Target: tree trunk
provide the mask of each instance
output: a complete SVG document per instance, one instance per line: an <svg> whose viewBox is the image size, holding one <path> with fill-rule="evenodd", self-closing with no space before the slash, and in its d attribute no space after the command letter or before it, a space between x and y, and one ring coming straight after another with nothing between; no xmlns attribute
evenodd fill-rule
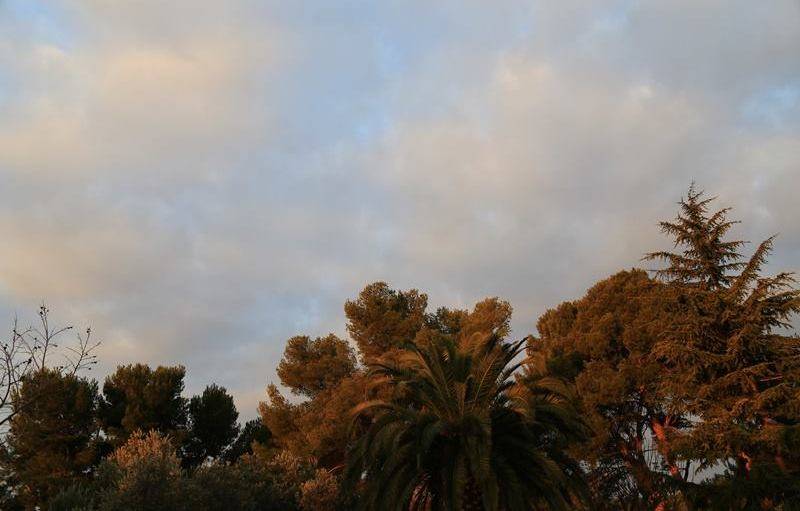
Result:
<svg viewBox="0 0 800 511"><path fill-rule="evenodd" d="M484 511L482 497L480 490L475 480L471 475L469 477L465 486L462 500L461 511Z"/></svg>

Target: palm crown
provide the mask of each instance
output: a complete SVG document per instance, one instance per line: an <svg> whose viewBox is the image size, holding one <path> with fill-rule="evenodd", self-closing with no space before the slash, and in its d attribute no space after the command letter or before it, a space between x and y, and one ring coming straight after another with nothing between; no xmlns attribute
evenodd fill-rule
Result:
<svg viewBox="0 0 800 511"><path fill-rule="evenodd" d="M515 375L524 362L516 362L524 347L525 340L506 344L497 335L479 336L460 344L448 338L439 338L424 346L409 346L397 364L374 364L370 371L394 389L394 399L366 401L354 410L357 415L370 415L373 422L355 447L349 471L350 480L362 480L364 485L364 508L371 509L453 510L457 509L514 510L541 506L565 510L573 493L568 482L578 469L561 451L565 438L579 434L581 427L577 417L569 412L556 388L545 392L542 385L535 392L519 383Z"/></svg>

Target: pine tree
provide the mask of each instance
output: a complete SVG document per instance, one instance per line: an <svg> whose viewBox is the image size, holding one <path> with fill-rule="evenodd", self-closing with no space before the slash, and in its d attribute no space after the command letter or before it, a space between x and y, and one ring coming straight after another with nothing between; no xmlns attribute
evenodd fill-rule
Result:
<svg viewBox="0 0 800 511"><path fill-rule="evenodd" d="M392 290L385 282L376 282L364 288L357 299L346 302L344 308L348 321L347 330L356 343L364 360L369 360L386 355L389 351L402 349L405 344L413 340L425 323L427 302L427 295L420 293L416 290L402 291Z"/></svg>
<svg viewBox="0 0 800 511"><path fill-rule="evenodd" d="M119 446L134 432L155 430L171 436L176 439L182 439L185 434L187 417L187 400L181 396L184 386L185 369L181 366L165 367L160 366L154 370L143 364L119 366L113 374L107 377L103 386L103 398L100 408L100 419L104 431L114 446Z"/></svg>
<svg viewBox="0 0 800 511"><path fill-rule="evenodd" d="M605 503L613 507L652 508L670 493L672 472L684 479L685 471L666 455L654 434L654 428L665 421L677 430L687 425L682 415L669 412L661 389L662 365L651 357L651 351L663 324L669 323L671 313L665 285L652 280L643 269L620 272L596 284L579 300L564 303L542 315L536 323L540 338L529 338L528 349L530 357L525 378L529 383L555 378L562 379L569 383L578 400L580 413L591 426L592 435L575 450L588 467L588 476L595 499L594 508L601 508Z"/></svg>
<svg viewBox="0 0 800 511"><path fill-rule="evenodd" d="M64 374L54 369L43 369L29 375L13 397L12 404L17 405L26 404L12 417L7 439L10 457L10 465L21 485L22 497L30 509L46 503L60 491L86 478L97 460L96 442L98 431L95 414L98 400L97 383L69 374Z"/></svg>
<svg viewBox="0 0 800 511"><path fill-rule="evenodd" d="M213 384L206 387L202 394L192 397L188 405L189 421L188 437L185 443L182 455L186 465L195 466L201 463L208 458L218 458L222 453L236 438L239 432L239 427L237 422L239 414L235 406L232 395L228 394L225 388Z"/></svg>
<svg viewBox="0 0 800 511"><path fill-rule="evenodd" d="M349 344L333 334L312 340L309 336L296 336L288 340L283 357L278 367L277 372L282 384L290 388L293 393L309 399L300 403L290 403L274 384L268 387L268 401L260 403L259 407L262 423L271 431L271 442L277 448L286 450L299 457L314 457L320 466L330 468L341 464L349 443L348 424L342 417L361 400L366 391L362 371L357 370L355 354Z"/></svg>
<svg viewBox="0 0 800 511"><path fill-rule="evenodd" d="M227 462L234 462L245 455L253 453L253 444L256 443L263 445L268 445L272 439L272 434L259 417L258 418L247 421L241 429L237 437L227 450L226 448L222 458Z"/></svg>
<svg viewBox="0 0 800 511"><path fill-rule="evenodd" d="M291 389L293 393L309 397L313 397L319 393L334 386L343 379L355 373L356 360L352 349L347 342L332 334L325 337L312 340L307 336L297 336L288 340L283 357L277 368L277 373L282 383Z"/></svg>

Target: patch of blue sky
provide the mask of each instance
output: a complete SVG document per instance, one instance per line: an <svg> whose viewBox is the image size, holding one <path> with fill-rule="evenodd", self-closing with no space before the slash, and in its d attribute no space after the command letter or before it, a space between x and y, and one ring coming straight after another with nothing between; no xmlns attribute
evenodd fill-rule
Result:
<svg viewBox="0 0 800 511"><path fill-rule="evenodd" d="M630 0L626 0L617 3L610 9L599 14L593 24L593 29L600 32L617 31L624 29L628 26L630 19L630 12L634 3Z"/></svg>
<svg viewBox="0 0 800 511"><path fill-rule="evenodd" d="M55 3L35 0L0 0L0 37L16 43L22 41L31 42L36 45L51 46L64 51L70 50L75 43L74 33L68 20L68 12ZM16 59L20 56L12 45L9 53L0 55L0 102L0 111L5 113L13 107L13 102L26 92L17 73Z"/></svg>
<svg viewBox="0 0 800 511"><path fill-rule="evenodd" d="M74 42L74 33L68 21L69 16L67 10L59 6L57 2L34 0L7 0L0 3L0 11L6 11L13 22L25 30L29 37L43 44L53 45L65 50L71 48Z"/></svg>
<svg viewBox="0 0 800 511"><path fill-rule="evenodd" d="M623 0L595 12L593 16L587 19L587 25L576 41L576 45L582 50L601 57L605 60L613 59L615 55L608 55L602 51L603 46L598 46L597 42L611 38L618 37L630 27L630 13L635 3L631 0Z"/></svg>
<svg viewBox="0 0 800 511"><path fill-rule="evenodd" d="M741 107L741 116L745 122L759 128L784 129L795 127L800 127L800 77L798 80L759 91L749 97Z"/></svg>
<svg viewBox="0 0 800 511"><path fill-rule="evenodd" d="M0 112L4 112L11 106L10 101L12 94L13 83L10 74L6 71L0 70Z"/></svg>

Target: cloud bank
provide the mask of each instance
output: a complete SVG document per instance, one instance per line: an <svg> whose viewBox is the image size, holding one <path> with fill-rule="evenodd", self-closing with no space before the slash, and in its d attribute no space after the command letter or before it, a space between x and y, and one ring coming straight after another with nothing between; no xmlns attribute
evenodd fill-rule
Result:
<svg viewBox="0 0 800 511"><path fill-rule="evenodd" d="M508 298L515 307L514 333L524 335L546 308L580 295L590 284L618 269L639 265L640 254L665 245L655 223L674 214L675 203L693 179L745 220L736 234L755 241L780 233L770 269L795 269L800 248L800 203L796 199L800 166L800 5L790 0L761 5L750 2L457 2L130 2L10 0L0 6L0 316L27 315L44 299L63 321L90 322L104 342L100 374L131 361L186 364L190 392L213 380L232 389L244 416L251 415L290 335L344 333L343 302L375 279L428 291L434 305L466 306L489 294Z"/></svg>

